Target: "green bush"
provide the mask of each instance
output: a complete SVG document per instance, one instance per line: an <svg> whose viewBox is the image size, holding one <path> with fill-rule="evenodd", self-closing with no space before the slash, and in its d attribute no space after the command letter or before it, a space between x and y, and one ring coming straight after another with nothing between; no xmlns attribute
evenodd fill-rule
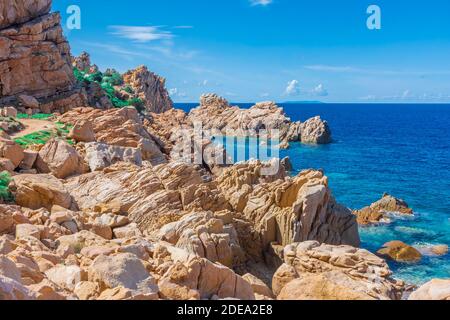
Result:
<svg viewBox="0 0 450 320"><path fill-rule="evenodd" d="M0 199L4 201L5 202L12 202L14 199L9 189L9 184L11 181L11 177L9 173L5 171L0 173Z"/></svg>
<svg viewBox="0 0 450 320"><path fill-rule="evenodd" d="M68 124L65 124L57 122L55 130L44 130L35 132L18 138L14 139L14 141L25 149L33 145L43 145L47 143L51 138L59 137L66 140L70 144L74 145L74 141L70 139L67 139L67 135L69 134L70 130L73 126Z"/></svg>
<svg viewBox="0 0 450 320"><path fill-rule="evenodd" d="M29 119L44 120L48 120L54 116L53 114L42 114L44 113L35 114L31 116L27 115L28 114L19 113L17 116L18 119Z"/></svg>

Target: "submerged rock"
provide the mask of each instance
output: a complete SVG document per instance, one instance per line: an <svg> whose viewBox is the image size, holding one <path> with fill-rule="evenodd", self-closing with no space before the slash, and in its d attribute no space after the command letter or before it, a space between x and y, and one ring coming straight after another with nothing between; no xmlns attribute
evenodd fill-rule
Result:
<svg viewBox="0 0 450 320"><path fill-rule="evenodd" d="M378 252L378 254L389 259L400 262L419 262L422 258L422 254L416 249L400 241L392 241L383 245L383 247Z"/></svg>

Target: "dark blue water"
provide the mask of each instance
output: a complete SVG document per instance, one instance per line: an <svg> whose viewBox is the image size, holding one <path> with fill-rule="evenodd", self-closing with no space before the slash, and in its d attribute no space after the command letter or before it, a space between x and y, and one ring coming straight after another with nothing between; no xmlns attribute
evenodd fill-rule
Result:
<svg viewBox="0 0 450 320"><path fill-rule="evenodd" d="M288 150L282 152L281 156L289 156L297 171L308 168L323 169L329 178L331 187L338 201L353 209L359 209L379 199L386 192L405 200L416 213L414 218L399 218L389 225L361 228L363 247L375 253L386 241L399 240L418 247L440 244L450 245L450 105L430 105L318 104L287 104L283 106L288 116L294 121L305 120L318 114L328 121L332 129L335 143L324 146L308 146L296 143ZM419 285L433 278L450 278L450 255L441 257L426 256L419 264L402 264L390 263L396 277ZM188 110L194 105L184 105L184 109Z"/></svg>

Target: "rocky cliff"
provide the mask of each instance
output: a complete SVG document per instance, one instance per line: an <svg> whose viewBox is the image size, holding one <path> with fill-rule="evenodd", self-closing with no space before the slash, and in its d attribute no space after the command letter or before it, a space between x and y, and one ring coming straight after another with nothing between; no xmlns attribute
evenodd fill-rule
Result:
<svg viewBox="0 0 450 320"><path fill-rule="evenodd" d="M49 13L51 5L51 0L27 1L5 0L0 3L0 13L2 17L0 24L0 104L11 104L23 109L38 109L47 113L54 111L65 112L69 107L84 106L85 100L81 90L77 88L70 61L70 47L63 35L59 13ZM37 99L38 103L28 103L34 101L31 97Z"/></svg>

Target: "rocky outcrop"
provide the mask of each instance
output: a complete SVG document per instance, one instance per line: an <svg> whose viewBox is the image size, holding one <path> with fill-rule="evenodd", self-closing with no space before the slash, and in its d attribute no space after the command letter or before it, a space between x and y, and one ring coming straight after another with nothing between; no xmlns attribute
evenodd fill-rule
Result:
<svg viewBox="0 0 450 320"><path fill-rule="evenodd" d="M72 205L72 199L62 183L58 179L53 176L44 174L37 175L29 174L25 174L21 175L13 176L13 183L10 188L15 197L15 202L20 206L32 209L51 208L54 204L65 208L70 208Z"/></svg>
<svg viewBox="0 0 450 320"><path fill-rule="evenodd" d="M396 198L388 194L384 194L382 198L368 207L362 208L364 209L354 211L354 213L357 217L358 223L361 225L367 225L379 223L389 223L391 220L388 214L393 214L412 215L413 211L408 205L405 201Z"/></svg>
<svg viewBox="0 0 450 320"><path fill-rule="evenodd" d="M142 155L142 160L148 160L154 164L157 164L166 162L166 158L161 151L158 145L153 138L144 127L135 108L127 108L106 110L102 110L90 108L78 108L66 113L57 120L67 124L75 124L81 121L90 122L97 142L120 147L139 149Z"/></svg>
<svg viewBox="0 0 450 320"><path fill-rule="evenodd" d="M230 106L227 100L214 94L207 94L200 97L200 106L192 110L189 114L189 122L201 124L204 130L211 130L211 135L218 134L230 136L249 136L251 137L264 136L268 138L279 138L281 148L288 148L290 142L295 142L300 141L305 143L326 144L331 142L331 132L326 121L322 121L319 117L313 118L302 124L299 122L293 122L287 117L282 109L272 102L264 102L258 103L249 109L244 109Z"/></svg>
<svg viewBox="0 0 450 320"><path fill-rule="evenodd" d="M131 87L138 95L144 103L146 111L150 113L161 113L173 108L173 103L165 86L165 79L151 72L145 66L141 66L136 69L129 71L122 76L125 83L131 86Z"/></svg>
<svg viewBox="0 0 450 320"><path fill-rule="evenodd" d="M182 163L173 162L155 167L148 166L140 167L130 164L118 163L101 172L95 172L70 179L66 185L80 208L84 210L93 209L97 206L106 206L118 204L118 211L123 214L127 214L130 220L138 224L141 230L149 232L157 230L168 223L178 220L187 213L195 211L218 211L230 208L228 204L207 173L195 167Z"/></svg>
<svg viewBox="0 0 450 320"><path fill-rule="evenodd" d="M257 161L238 164L224 171L222 175L217 179L220 189L235 210L243 214L246 219L254 224L256 230L260 231L263 247L267 248L270 244L275 243L284 246L291 243L312 240L335 245L346 244L358 247L360 242L356 220L350 210L338 204L334 199L328 186L328 180L322 172L310 170L302 172L297 176L292 178L287 176L284 170L279 170L279 175L264 176L264 165Z"/></svg>
<svg viewBox="0 0 450 320"><path fill-rule="evenodd" d="M392 241L383 245L383 247L378 252L378 254L388 259L393 260L399 262L419 262L422 258L422 254L415 248L404 243L400 241Z"/></svg>
<svg viewBox="0 0 450 320"><path fill-rule="evenodd" d="M329 127L327 122L322 120L320 117L314 117L301 124L301 142L307 144L328 144L332 142L331 131Z"/></svg>
<svg viewBox="0 0 450 320"><path fill-rule="evenodd" d="M140 166L142 165L142 154L140 149L127 147L113 146L105 144L99 143L89 143L84 146L85 147L86 161L90 167L91 171L95 171L102 170L118 162L128 162Z"/></svg>
<svg viewBox="0 0 450 320"><path fill-rule="evenodd" d="M32 108L19 99L19 96L30 96L39 100L40 105L33 112L42 111L48 113L52 111L63 111L76 106L84 106L85 98L80 89L76 87L75 80L70 63L70 48L63 34L58 13L49 13L51 5L51 0L27 1L6 0L2 2L0 9L2 17L0 24L0 104L14 104L23 110ZM71 105L65 105L68 101Z"/></svg>
<svg viewBox="0 0 450 320"><path fill-rule="evenodd" d="M429 301L432 300L439 301L450 300L450 280L438 279L433 279L433 280L425 284L418 289L410 295L409 300L425 300Z"/></svg>
<svg viewBox="0 0 450 320"><path fill-rule="evenodd" d="M292 244L284 248L284 263L274 275L272 286L274 292L280 300L400 300L404 289L404 283L391 279L392 273L386 263L381 259L365 250L346 246L331 246L312 241Z"/></svg>

